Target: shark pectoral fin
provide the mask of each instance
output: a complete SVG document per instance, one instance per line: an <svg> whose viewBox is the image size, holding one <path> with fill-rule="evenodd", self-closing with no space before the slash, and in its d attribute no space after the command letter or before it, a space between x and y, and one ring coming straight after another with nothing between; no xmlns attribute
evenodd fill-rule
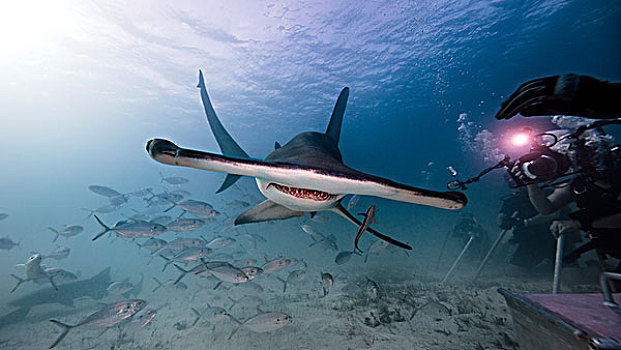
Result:
<svg viewBox="0 0 621 350"><path fill-rule="evenodd" d="M294 217L299 217L304 215L304 212L292 210L268 200L263 202L239 215L233 225L240 225L250 223L260 222L274 220L282 220Z"/></svg>
<svg viewBox="0 0 621 350"><path fill-rule="evenodd" d="M366 230L375 236L387 242L407 250L412 250L412 247L404 243L398 241L390 237L380 233L372 228L367 228ZM339 203L335 208L329 209L333 212L336 213L345 218L349 221L358 226L361 226L361 222L359 221L350 213Z"/></svg>
<svg viewBox="0 0 621 350"><path fill-rule="evenodd" d="M241 175L229 174L227 174L224 181L220 187L216 192L216 194L222 192L228 188L232 185L240 178L241 178Z"/></svg>

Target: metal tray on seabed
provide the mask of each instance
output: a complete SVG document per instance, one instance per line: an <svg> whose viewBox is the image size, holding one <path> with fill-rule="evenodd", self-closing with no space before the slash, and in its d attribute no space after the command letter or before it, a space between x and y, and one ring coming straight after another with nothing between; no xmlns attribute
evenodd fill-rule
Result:
<svg viewBox="0 0 621 350"><path fill-rule="evenodd" d="M545 349L550 350L598 350L621 349L621 309L615 300L621 300L621 293L611 294L608 283L608 279L621 279L621 274L603 273L601 278L603 294L579 294L523 294L511 292L501 288L497 289L505 298L511 312L521 350Z"/></svg>

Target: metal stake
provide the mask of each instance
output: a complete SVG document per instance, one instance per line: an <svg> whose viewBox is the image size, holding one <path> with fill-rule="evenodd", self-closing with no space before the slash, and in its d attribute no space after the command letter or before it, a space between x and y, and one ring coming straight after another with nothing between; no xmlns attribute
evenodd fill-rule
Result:
<svg viewBox="0 0 621 350"><path fill-rule="evenodd" d="M563 248L564 246L565 235L562 234L558 237L557 242L555 262L553 281L553 287L552 294L558 294L560 287L560 281L562 265Z"/></svg>
<svg viewBox="0 0 621 350"><path fill-rule="evenodd" d="M493 243L488 252L484 258L476 272L474 278L473 276L472 282L475 282L476 280L479 276L492 254L495 250L498 245L502 240L504 236L509 230L510 229L503 229L499 234L495 241Z"/></svg>
<svg viewBox="0 0 621 350"><path fill-rule="evenodd" d="M469 239L459 255L441 282L441 283L445 283L448 278L454 269L460 261L470 245L474 238L474 235L471 235Z"/></svg>

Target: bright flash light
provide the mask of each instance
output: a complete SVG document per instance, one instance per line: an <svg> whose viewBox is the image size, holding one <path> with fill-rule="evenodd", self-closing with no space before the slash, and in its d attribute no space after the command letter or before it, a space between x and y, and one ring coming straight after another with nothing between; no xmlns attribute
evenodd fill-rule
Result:
<svg viewBox="0 0 621 350"><path fill-rule="evenodd" d="M512 138L511 141L513 145L518 147L526 145L529 142L530 138L528 134L522 132L522 133L515 134Z"/></svg>

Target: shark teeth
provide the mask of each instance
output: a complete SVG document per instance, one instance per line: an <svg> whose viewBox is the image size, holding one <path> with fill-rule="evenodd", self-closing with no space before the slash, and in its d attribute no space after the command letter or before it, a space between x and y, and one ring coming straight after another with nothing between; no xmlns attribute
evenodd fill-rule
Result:
<svg viewBox="0 0 621 350"><path fill-rule="evenodd" d="M308 199L318 201L328 201L333 199L338 196L324 192L316 190L293 187L291 187L274 183L270 183L266 188L273 187L279 191L294 197L304 199Z"/></svg>

